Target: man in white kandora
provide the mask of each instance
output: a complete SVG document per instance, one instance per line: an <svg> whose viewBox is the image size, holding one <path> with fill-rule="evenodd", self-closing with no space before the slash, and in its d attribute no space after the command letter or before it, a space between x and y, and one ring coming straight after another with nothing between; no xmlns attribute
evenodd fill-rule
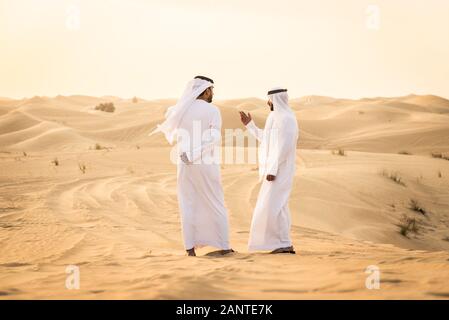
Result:
<svg viewBox="0 0 449 320"><path fill-rule="evenodd" d="M211 104L213 96L213 80L202 76L198 76L188 83L184 93L175 106L170 107L166 114L166 120L151 133L163 132L170 145L177 139L177 187L184 245L189 256L195 256L195 247L210 246L220 249L216 254L225 254L233 252L229 244L228 216L224 203L224 196L221 182L219 160L219 149L221 137L221 116L218 108Z"/></svg>
<svg viewBox="0 0 449 320"><path fill-rule="evenodd" d="M291 218L288 203L295 172L296 146L298 138L298 127L296 118L288 103L287 89L275 88L268 92L268 102L271 112L266 122L264 130L260 129L256 126L249 113L240 112L241 120L248 130L260 143L258 152L259 164L259 177L263 180L252 219L250 237L248 246L250 251L263 250L269 250L273 253L295 253L290 237Z"/></svg>

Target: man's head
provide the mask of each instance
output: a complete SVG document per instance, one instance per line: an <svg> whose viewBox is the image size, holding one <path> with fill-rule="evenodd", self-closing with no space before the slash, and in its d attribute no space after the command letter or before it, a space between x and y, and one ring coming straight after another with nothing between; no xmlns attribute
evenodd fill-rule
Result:
<svg viewBox="0 0 449 320"><path fill-rule="evenodd" d="M202 92L198 97L198 98L207 102L210 103L213 101L213 85L212 85ZM201 79L209 82L213 84L214 84L214 81L211 79L207 77L201 76L196 76L195 79Z"/></svg>
<svg viewBox="0 0 449 320"><path fill-rule="evenodd" d="M281 88L282 87L277 87L267 92L268 98L267 105L269 106L271 111L274 111L274 105L273 103L274 95L279 94L284 94L285 96L277 96L278 99L288 100L288 96L286 96L286 95L287 89ZM287 103L287 101L284 102Z"/></svg>

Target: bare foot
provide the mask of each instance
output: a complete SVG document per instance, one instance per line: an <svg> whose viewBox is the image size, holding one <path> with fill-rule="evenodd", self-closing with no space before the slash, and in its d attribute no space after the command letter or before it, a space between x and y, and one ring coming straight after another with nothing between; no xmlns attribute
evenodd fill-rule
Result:
<svg viewBox="0 0 449 320"><path fill-rule="evenodd" d="M196 256L195 250L193 247L192 249L186 250L188 256Z"/></svg>
<svg viewBox="0 0 449 320"><path fill-rule="evenodd" d="M274 254L286 253L295 254L296 252L294 250L293 246L289 246L291 247L279 248L273 251L269 253Z"/></svg>

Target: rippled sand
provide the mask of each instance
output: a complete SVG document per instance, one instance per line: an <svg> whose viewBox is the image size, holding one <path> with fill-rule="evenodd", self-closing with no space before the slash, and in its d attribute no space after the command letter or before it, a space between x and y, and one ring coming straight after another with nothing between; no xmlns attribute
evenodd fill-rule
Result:
<svg viewBox="0 0 449 320"><path fill-rule="evenodd" d="M247 254L246 249L250 221L258 190L256 165L222 165L222 177L231 226L231 242L237 253L224 257L205 256L212 248L201 249L197 258L184 257L176 192L176 167L169 162L170 149L160 135L151 138L146 135L162 117L171 100L133 102L112 97L98 98L81 96L52 98L38 97L26 100L0 99L0 299L52 298L103 299L111 298L226 299L234 298L293 299L373 298L388 299L407 298L420 299L449 298L449 161L431 157L430 153L449 152L449 101L433 96L415 96L354 100L338 100L322 97L306 97L292 101L301 131L294 188L290 204L293 222L292 235L298 255ZM260 127L268 113L263 102L255 98L217 102L221 109L225 128L241 128L237 110L249 110ZM380 290L368 290L365 285L367 266L378 266L380 273ZM80 290L66 290L67 268L71 264L80 269ZM418 233L400 234L398 225L404 215L417 220ZM114 101L117 110L111 114L93 110L95 105L104 101ZM418 201L425 214L410 210L410 199ZM400 184L385 176L393 173L402 179ZM346 150L346 156L332 154L338 147Z"/></svg>

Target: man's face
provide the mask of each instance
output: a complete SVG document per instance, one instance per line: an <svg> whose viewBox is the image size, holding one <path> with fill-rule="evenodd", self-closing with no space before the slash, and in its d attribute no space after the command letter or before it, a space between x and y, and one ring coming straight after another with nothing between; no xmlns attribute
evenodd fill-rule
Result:
<svg viewBox="0 0 449 320"><path fill-rule="evenodd" d="M209 87L206 93L207 93L206 100L207 102L211 103L213 100L213 88L215 87Z"/></svg>
<svg viewBox="0 0 449 320"><path fill-rule="evenodd" d="M270 108L271 111L275 110L274 109L273 104L270 99L269 101L268 99L267 104Z"/></svg>

